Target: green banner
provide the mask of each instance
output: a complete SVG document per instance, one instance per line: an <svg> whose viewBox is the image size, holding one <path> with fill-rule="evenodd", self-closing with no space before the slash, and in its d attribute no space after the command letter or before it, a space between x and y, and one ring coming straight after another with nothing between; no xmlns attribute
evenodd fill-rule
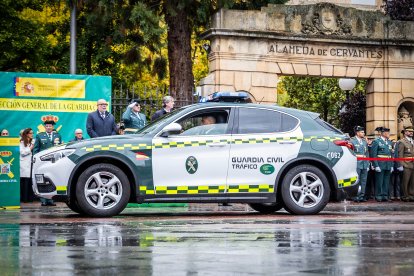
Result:
<svg viewBox="0 0 414 276"><path fill-rule="evenodd" d="M24 73L0 72L0 114L3 119L0 125L0 129L8 129L10 136L19 137L19 131L30 126L36 133L44 131L43 120L51 118L56 122L55 128L61 135L64 142L67 142L74 138L74 130L78 128L82 129L87 139L86 128L86 122L87 114L97 109L96 102L101 98L111 103L111 77L101 76L50 74Z"/></svg>
<svg viewBox="0 0 414 276"><path fill-rule="evenodd" d="M19 149L19 138L4 137L0 137L0 208L11 208L20 206L20 182Z"/></svg>
<svg viewBox="0 0 414 276"><path fill-rule="evenodd" d="M0 119L1 117L0 130L7 129L11 137L18 137L21 130L29 127L33 129L35 134L44 131L43 121L48 120L56 121L55 128L61 135L64 143L74 139L74 131L78 128L83 130L85 138L89 138L86 131L86 121L88 113L97 110L96 101L102 98L111 103L111 77L103 76L71 75L6 72L0 72ZM14 159L12 165L13 169L19 171L19 154L15 155L16 149L18 154L18 142L17 145L0 145L0 151L12 152ZM19 174L14 173L14 177L10 178L7 174L0 174L0 182L3 186L4 181L15 180L19 185ZM12 199L20 196L19 188L13 195L9 194ZM13 200L9 206L20 205ZM0 196L4 195L5 191L3 188L0 192ZM8 167L6 163L2 168ZM1 197L0 199L0 206L2 206ZM5 158L1 157L4 163Z"/></svg>

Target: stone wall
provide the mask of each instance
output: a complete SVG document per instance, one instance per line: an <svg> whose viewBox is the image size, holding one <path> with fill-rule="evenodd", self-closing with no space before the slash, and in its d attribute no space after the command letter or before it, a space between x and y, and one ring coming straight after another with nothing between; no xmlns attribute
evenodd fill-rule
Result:
<svg viewBox="0 0 414 276"><path fill-rule="evenodd" d="M370 11L334 5L329 3L322 3L313 5L270 5L259 11L222 10L213 16L212 28L203 35L210 40L211 50L209 57L209 75L201 82L203 94L209 94L215 91L224 90L230 91L239 90L249 91L258 102L276 103L276 88L278 76L285 75L362 78L369 80L367 99L367 127L369 132L379 125L390 127L395 134L398 105L407 100L414 100L414 22L393 21L379 11Z"/></svg>

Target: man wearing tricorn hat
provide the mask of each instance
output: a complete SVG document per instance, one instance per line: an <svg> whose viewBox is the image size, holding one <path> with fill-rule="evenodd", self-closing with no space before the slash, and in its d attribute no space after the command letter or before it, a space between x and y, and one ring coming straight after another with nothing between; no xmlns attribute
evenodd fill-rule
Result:
<svg viewBox="0 0 414 276"><path fill-rule="evenodd" d="M403 171L402 185L403 195L402 201L414 201L414 162L410 160L405 161L399 161L399 165L398 170ZM414 158L414 145L413 136L414 130L412 126L408 127L404 127L404 137L398 141L398 158Z"/></svg>
<svg viewBox="0 0 414 276"><path fill-rule="evenodd" d="M140 113L141 109L140 103L138 99L133 99L122 116L122 119L125 125L125 131L130 131L127 129L131 129L138 130L142 128L146 125L146 118L144 114Z"/></svg>
<svg viewBox="0 0 414 276"><path fill-rule="evenodd" d="M355 136L351 140L351 142L354 146L354 151L357 157L364 158L369 156L368 145L365 139L365 129L359 125L354 128ZM369 162L366 160L361 160L357 162L357 170L360 187L357 197L353 199L356 202L363 202L368 201L365 199L365 195L367 176L369 168Z"/></svg>
<svg viewBox="0 0 414 276"><path fill-rule="evenodd" d="M44 121L45 132L41 132L36 135L35 142L33 150L33 155L41 151L57 145L62 144L62 140L60 134L54 130L55 120L57 120L57 117L49 115L50 116L45 116L41 119ZM54 200L44 198L40 198L41 202L42 202L42 206L56 206L53 201Z"/></svg>
<svg viewBox="0 0 414 276"><path fill-rule="evenodd" d="M390 175L393 169L393 161L386 161L385 157L386 158L392 158L392 145L390 140L389 142L390 129L383 127L377 129L380 133L380 136L373 141L372 146L372 157L381 159L384 158L384 161L380 160L381 161L374 160L373 165L375 169L375 175L376 189L375 197L378 202L385 201L390 201L388 193L390 181Z"/></svg>

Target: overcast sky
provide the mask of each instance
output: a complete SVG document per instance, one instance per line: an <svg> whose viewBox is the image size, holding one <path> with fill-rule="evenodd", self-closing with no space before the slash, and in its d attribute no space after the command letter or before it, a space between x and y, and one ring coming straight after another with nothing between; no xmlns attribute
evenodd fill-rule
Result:
<svg viewBox="0 0 414 276"><path fill-rule="evenodd" d="M377 1L373 0L351 0L351 3L354 4L359 4L370 5L374 5L376 4L375 2Z"/></svg>

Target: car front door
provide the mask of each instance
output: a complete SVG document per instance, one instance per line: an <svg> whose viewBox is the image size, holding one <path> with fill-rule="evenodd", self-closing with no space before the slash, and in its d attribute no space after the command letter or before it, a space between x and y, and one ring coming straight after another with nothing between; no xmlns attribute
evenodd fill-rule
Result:
<svg viewBox="0 0 414 276"><path fill-rule="evenodd" d="M206 194L224 194L226 186L226 179L229 161L229 155L231 139L231 108L207 108L193 112L175 121L182 126L182 132L177 135L171 135L167 137L157 136L153 139L153 153L152 160L155 194L177 195Z"/></svg>
<svg viewBox="0 0 414 276"><path fill-rule="evenodd" d="M298 156L299 151L303 135L299 125L299 120L292 116L282 112L271 109L252 107L241 107L237 108L234 132L232 138L232 142L229 161L229 169L227 181L227 193L273 193L276 177L282 166L290 160Z"/></svg>

